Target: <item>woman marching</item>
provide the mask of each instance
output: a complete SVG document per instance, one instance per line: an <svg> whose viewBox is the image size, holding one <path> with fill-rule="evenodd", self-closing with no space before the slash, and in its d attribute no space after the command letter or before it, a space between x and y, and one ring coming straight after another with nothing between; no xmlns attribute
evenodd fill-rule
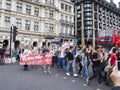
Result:
<svg viewBox="0 0 120 90"><path fill-rule="evenodd" d="M25 54L31 54L32 53L31 49L32 51L32 48L27 46L26 47L23 53L23 54L27 55ZM26 65L28 64L24 65L24 69L25 71L28 70L28 65Z"/></svg>
<svg viewBox="0 0 120 90"><path fill-rule="evenodd" d="M86 83L88 86L89 82L89 78L88 65L88 53L86 48L83 50L81 63L83 68L82 69L81 77L85 77L86 79Z"/></svg>

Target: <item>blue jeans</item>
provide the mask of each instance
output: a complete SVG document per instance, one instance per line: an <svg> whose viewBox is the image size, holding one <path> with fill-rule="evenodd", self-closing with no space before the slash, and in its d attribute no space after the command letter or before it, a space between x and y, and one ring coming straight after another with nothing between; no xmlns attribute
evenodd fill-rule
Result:
<svg viewBox="0 0 120 90"><path fill-rule="evenodd" d="M89 61L85 62L82 70L82 75L83 75L87 78L89 78L88 66L88 62Z"/></svg>
<svg viewBox="0 0 120 90"><path fill-rule="evenodd" d="M57 68L58 70L61 66L61 69L65 70L65 65L64 58L62 58L58 57L57 62Z"/></svg>
<svg viewBox="0 0 120 90"><path fill-rule="evenodd" d="M76 74L75 64L75 60L70 60L72 61L67 60L67 70L65 71L70 72L71 69L74 75L75 74Z"/></svg>

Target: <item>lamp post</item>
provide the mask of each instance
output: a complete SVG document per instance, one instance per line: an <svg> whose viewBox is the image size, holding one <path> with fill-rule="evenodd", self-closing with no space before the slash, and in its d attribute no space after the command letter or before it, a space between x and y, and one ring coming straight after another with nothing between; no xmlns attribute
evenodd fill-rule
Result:
<svg viewBox="0 0 120 90"><path fill-rule="evenodd" d="M11 25L10 36L10 58L12 54L12 48L11 50L12 44L12 27Z"/></svg>

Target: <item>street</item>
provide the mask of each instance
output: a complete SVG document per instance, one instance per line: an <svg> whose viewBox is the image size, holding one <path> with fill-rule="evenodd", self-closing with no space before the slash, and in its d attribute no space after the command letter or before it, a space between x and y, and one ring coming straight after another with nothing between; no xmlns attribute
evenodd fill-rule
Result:
<svg viewBox="0 0 120 90"><path fill-rule="evenodd" d="M91 81L89 86L86 86L85 84L85 80L83 80L80 76L77 78L76 78L72 76L69 77L64 74L66 73L60 70L56 70L55 68L52 68L52 73L50 74L44 74L42 70L42 68L41 66L30 68L30 70L28 71L24 71L22 66L21 66L17 64L12 64L10 65L6 65L0 66L0 90L111 90L111 87L110 87L103 85L102 87L98 87L97 82L97 80L95 79Z"/></svg>

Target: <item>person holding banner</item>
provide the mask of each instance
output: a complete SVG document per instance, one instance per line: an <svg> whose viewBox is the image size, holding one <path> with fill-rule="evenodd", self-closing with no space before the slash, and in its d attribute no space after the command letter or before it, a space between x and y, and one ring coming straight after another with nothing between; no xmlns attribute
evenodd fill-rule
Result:
<svg viewBox="0 0 120 90"><path fill-rule="evenodd" d="M24 54L31 54L32 53L30 48L27 46L26 47L23 53ZM24 69L25 71L28 70L28 65L24 65Z"/></svg>
<svg viewBox="0 0 120 90"><path fill-rule="evenodd" d="M46 73L51 73L50 68L51 70L50 65L43 65L43 72ZM49 48L46 46L44 46L43 49L42 53L50 52Z"/></svg>

